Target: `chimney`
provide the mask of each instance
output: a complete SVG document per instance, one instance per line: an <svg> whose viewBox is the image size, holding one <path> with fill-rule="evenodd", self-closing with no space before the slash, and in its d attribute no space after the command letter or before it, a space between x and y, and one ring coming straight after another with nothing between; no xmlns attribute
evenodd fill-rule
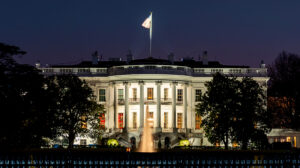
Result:
<svg viewBox="0 0 300 168"><path fill-rule="evenodd" d="M261 68L266 68L266 66L263 60L261 60L260 67Z"/></svg>
<svg viewBox="0 0 300 168"><path fill-rule="evenodd" d="M207 51L204 51L203 54L202 58L203 64L204 65L208 65L208 56Z"/></svg>
<svg viewBox="0 0 300 168"><path fill-rule="evenodd" d="M168 56L168 59L173 65L174 61L174 53L171 52Z"/></svg>
<svg viewBox="0 0 300 168"><path fill-rule="evenodd" d="M127 63L129 63L133 60L133 56L131 50L128 50L128 54L126 55L127 59Z"/></svg>
<svg viewBox="0 0 300 168"><path fill-rule="evenodd" d="M93 65L97 65L99 60L99 56L97 51L95 51L92 55L92 63Z"/></svg>

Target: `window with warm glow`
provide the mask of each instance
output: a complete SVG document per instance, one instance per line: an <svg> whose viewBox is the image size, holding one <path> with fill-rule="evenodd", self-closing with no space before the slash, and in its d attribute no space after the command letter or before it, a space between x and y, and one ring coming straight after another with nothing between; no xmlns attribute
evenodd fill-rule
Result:
<svg viewBox="0 0 300 168"><path fill-rule="evenodd" d="M82 116L81 119L81 127L85 129L87 129L87 117L86 116Z"/></svg>
<svg viewBox="0 0 300 168"><path fill-rule="evenodd" d="M123 113L119 113L118 116L118 128L123 129Z"/></svg>
<svg viewBox="0 0 300 168"><path fill-rule="evenodd" d="M103 113L101 113L99 118L100 122L100 129L104 129L105 127L105 114Z"/></svg>
<svg viewBox="0 0 300 168"><path fill-rule="evenodd" d="M182 128L182 113L177 113L177 128Z"/></svg>
<svg viewBox="0 0 300 168"><path fill-rule="evenodd" d="M147 100L153 100L153 88L147 88Z"/></svg>
<svg viewBox="0 0 300 168"><path fill-rule="evenodd" d="M101 102L105 102L106 100L105 93L105 89L99 89L99 101Z"/></svg>
<svg viewBox="0 0 300 168"><path fill-rule="evenodd" d="M200 114L196 114L195 117L195 129L200 129L201 127L201 115Z"/></svg>
<svg viewBox="0 0 300 168"><path fill-rule="evenodd" d="M196 89L195 92L195 102L197 102L201 101L201 90L200 89Z"/></svg>
<svg viewBox="0 0 300 168"><path fill-rule="evenodd" d="M165 129L168 128L168 112L164 112L164 127Z"/></svg>
<svg viewBox="0 0 300 168"><path fill-rule="evenodd" d="M177 92L177 101L179 101L179 102L183 101L183 90L182 89L178 89Z"/></svg>
<svg viewBox="0 0 300 168"><path fill-rule="evenodd" d="M135 112L133 112L133 128L136 129L137 127L137 113Z"/></svg>

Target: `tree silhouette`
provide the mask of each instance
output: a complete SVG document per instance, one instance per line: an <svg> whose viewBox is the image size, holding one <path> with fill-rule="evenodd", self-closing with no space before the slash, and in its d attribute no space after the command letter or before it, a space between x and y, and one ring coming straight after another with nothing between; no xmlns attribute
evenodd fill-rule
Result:
<svg viewBox="0 0 300 168"><path fill-rule="evenodd" d="M31 66L16 63L13 56L26 54L25 52L19 49L19 47L4 44L0 42L0 102L2 117L0 117L0 146L3 148L14 148L37 147L45 144L45 138L52 138L56 132L53 128L54 115L51 107L50 106L51 102L48 98L48 92L45 88L46 81L44 76L40 75L38 70Z"/></svg>
<svg viewBox="0 0 300 168"><path fill-rule="evenodd" d="M77 76L71 75L60 75L58 76L52 76L54 85L59 91L57 97L58 102L57 115L57 130L59 133L59 135L66 137L68 140L69 148L72 148L76 135L87 135L93 137L99 137L101 133L101 129L99 125L100 124L99 119L101 113L104 113L104 109L103 105L97 104L94 97L92 89L88 86L86 82L81 80Z"/></svg>
<svg viewBox="0 0 300 168"><path fill-rule="evenodd" d="M248 77L243 78L241 81L236 79L236 77L232 77L224 76L220 73L216 73L211 81L204 83L208 90L202 95L200 103L196 105L196 113L197 113L203 116L202 126L209 141L214 144L222 142L225 146L226 150L230 141L241 144L243 149L246 149L249 143L252 142L256 144L260 144L265 141L266 136L262 136L269 131L269 127L270 127L268 114L266 110L265 94L263 90L256 81Z"/></svg>
<svg viewBox="0 0 300 168"><path fill-rule="evenodd" d="M290 53L282 52L275 60L273 64L268 68L269 76L270 76L268 94L270 102L268 105L268 109L273 115L273 127L300 129L300 125L298 121L300 120L300 59L298 55Z"/></svg>
<svg viewBox="0 0 300 168"><path fill-rule="evenodd" d="M238 110L238 106L236 102L238 101L238 94L236 89L238 84L234 78L230 78L226 76L221 75L220 73L216 73L211 81L205 83L207 90L201 98L201 102L196 105L196 112L204 117L201 126L204 128L205 134L209 141L214 144L221 143L221 142L225 145L225 149L228 149L229 140L233 139L232 138L232 133L233 129L232 124L235 118L236 110Z"/></svg>

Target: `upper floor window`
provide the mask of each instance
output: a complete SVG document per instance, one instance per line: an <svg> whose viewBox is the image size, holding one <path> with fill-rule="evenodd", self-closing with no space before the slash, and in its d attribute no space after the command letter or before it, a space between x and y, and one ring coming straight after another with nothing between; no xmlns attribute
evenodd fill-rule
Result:
<svg viewBox="0 0 300 168"><path fill-rule="evenodd" d="M153 100L153 88L147 88L147 100Z"/></svg>
<svg viewBox="0 0 300 168"><path fill-rule="evenodd" d="M105 102L106 100L105 93L105 89L99 89L99 101L101 102Z"/></svg>
<svg viewBox="0 0 300 168"><path fill-rule="evenodd" d="M197 102L201 101L201 89L196 89L195 92L195 102Z"/></svg>
<svg viewBox="0 0 300 168"><path fill-rule="evenodd" d="M124 98L124 96L123 89L118 89L118 98L119 100L123 100Z"/></svg>
<svg viewBox="0 0 300 168"><path fill-rule="evenodd" d="M183 90L182 89L178 89L177 92L177 101L179 101L179 102L183 101Z"/></svg>

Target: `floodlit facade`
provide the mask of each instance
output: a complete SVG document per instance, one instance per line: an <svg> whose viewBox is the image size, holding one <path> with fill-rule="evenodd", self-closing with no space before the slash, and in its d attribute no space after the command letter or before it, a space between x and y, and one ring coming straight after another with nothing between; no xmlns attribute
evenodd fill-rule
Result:
<svg viewBox="0 0 300 168"><path fill-rule="evenodd" d="M195 106L200 100L200 95L205 92L205 82L210 81L214 73L219 72L228 75L232 75L240 77L250 76L266 89L267 78L267 69L262 65L258 68L250 68L246 66L230 66L222 65L217 62L197 61L190 59L184 59L181 61L174 61L172 58L168 60L150 58L145 59L122 61L101 61L83 62L77 65L65 66L39 67L44 75L63 74L73 74L77 75L88 83L97 97L97 103L105 105L106 113L101 119L100 124L105 127L105 133L103 137L108 138L116 138L122 146L137 146L140 140L145 121L146 111L146 107L148 106L150 118L153 118L153 133L155 146L158 147L160 142L161 147L171 147L175 145L182 139L189 139L191 145L197 146L210 145L205 136L201 124L201 116L195 115ZM84 137L77 137L74 143L83 145L90 144L94 144L95 140Z"/></svg>

